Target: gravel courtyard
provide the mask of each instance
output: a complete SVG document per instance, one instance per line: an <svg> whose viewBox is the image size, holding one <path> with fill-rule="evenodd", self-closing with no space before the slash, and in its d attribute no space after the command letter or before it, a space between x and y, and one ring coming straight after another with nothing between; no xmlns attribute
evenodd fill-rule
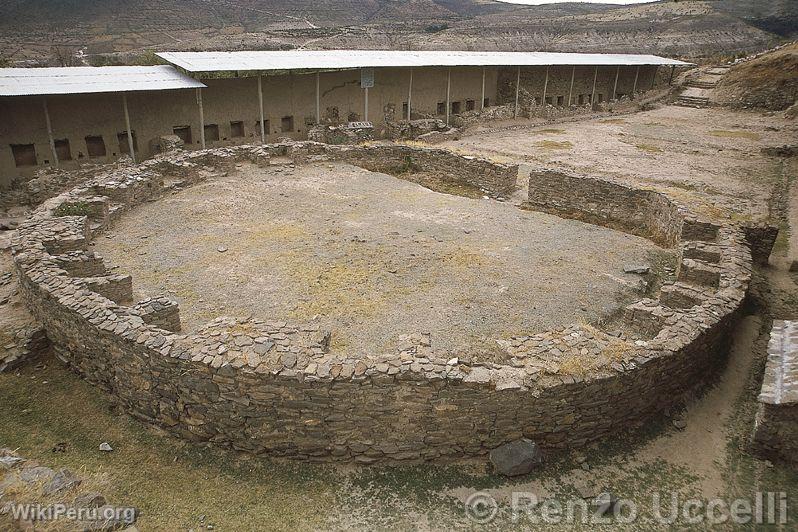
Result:
<svg viewBox="0 0 798 532"><path fill-rule="evenodd" d="M717 108L703 109L668 106L645 112L527 128L480 132L478 127L472 135L445 145L464 153L486 155L503 161L530 162L535 165L562 168L589 175L622 179L634 185L658 189L704 216L724 220L767 220L772 218L773 197L787 188L788 176L798 168L798 162L762 154L761 148L793 143L798 129L795 122L779 117Z"/></svg>
<svg viewBox="0 0 798 532"><path fill-rule="evenodd" d="M192 331L220 314L304 322L313 320L332 331L332 349L356 354L394 350L401 334L430 332L433 346L453 351L496 348L494 340L578 321L594 321L609 314L634 297L639 276L623 273L623 265L656 261L670 254L644 239L578 222L521 210L508 203L438 193L408 181L343 164L322 164L297 167L240 165L235 171L141 206L123 217L94 247L121 273L132 273L136 298L166 293L180 301L184 330Z"/></svg>

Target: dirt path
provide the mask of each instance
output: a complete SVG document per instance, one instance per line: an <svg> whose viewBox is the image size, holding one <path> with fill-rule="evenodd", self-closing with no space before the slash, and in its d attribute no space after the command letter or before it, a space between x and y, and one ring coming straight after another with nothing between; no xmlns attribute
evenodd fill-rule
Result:
<svg viewBox="0 0 798 532"><path fill-rule="evenodd" d="M701 494L707 499L722 496L724 489L722 476L723 466L726 462L727 442L726 429L733 413L733 407L748 381L754 357L753 345L758 336L763 318L751 314L742 319L735 332L727 366L716 385L702 398L688 407L684 416L685 426L683 430L670 432L644 446L637 454L637 458L643 461L661 459L687 468L700 477Z"/></svg>

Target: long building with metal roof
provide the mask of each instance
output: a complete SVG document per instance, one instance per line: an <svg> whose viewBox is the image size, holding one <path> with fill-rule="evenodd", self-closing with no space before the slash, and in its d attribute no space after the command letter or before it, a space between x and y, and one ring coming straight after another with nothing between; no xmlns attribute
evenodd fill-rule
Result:
<svg viewBox="0 0 798 532"><path fill-rule="evenodd" d="M52 95L73 94L108 93L183 89L190 88L201 88L205 85L167 65L152 66L65 67L47 68L0 68L0 96Z"/></svg>
<svg viewBox="0 0 798 532"><path fill-rule="evenodd" d="M474 67L585 66L683 66L689 64L682 61L652 55L527 52L432 51L334 50L294 50L290 51L179 52L168 52L155 54L163 59L189 72L254 71L292 71L338 69L403 67Z"/></svg>
<svg viewBox="0 0 798 532"><path fill-rule="evenodd" d="M587 113L669 83L675 69L686 67L689 63L651 55L518 52L333 50L325 51L168 52L157 54L172 65L140 67L0 68L0 189L34 174L41 166L76 167L87 162L103 163L128 154L138 161L157 152L167 136L180 139L189 148L272 141L282 137L304 139L315 125L354 122L372 122L376 136L387 135L398 121L420 118L439 118L453 125L496 105L505 107L492 115L514 118Z"/></svg>

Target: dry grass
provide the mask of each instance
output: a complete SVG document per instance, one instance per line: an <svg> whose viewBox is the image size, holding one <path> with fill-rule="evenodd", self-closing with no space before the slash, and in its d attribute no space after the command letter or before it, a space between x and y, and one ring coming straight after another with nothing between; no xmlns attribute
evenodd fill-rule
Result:
<svg viewBox="0 0 798 532"><path fill-rule="evenodd" d="M569 141L558 141L544 140L535 143L535 146L546 149L557 150L569 150L573 148L573 144Z"/></svg>
<svg viewBox="0 0 798 532"><path fill-rule="evenodd" d="M627 120L621 119L603 119L605 120L600 120L599 123L606 124L628 124Z"/></svg>
<svg viewBox="0 0 798 532"><path fill-rule="evenodd" d="M750 131L744 130L711 130L709 133L711 136L723 138L743 138L756 141L760 140L760 135L756 133Z"/></svg>
<svg viewBox="0 0 798 532"><path fill-rule="evenodd" d="M46 358L47 368L38 371L28 367L17 374L0 374L0 393L3 397L3 414L0 418L0 441L6 446L19 449L19 454L53 468L67 467L85 480L82 489L96 489L112 504L137 507L140 511L138 525L141 530L182 530L203 528L198 517L205 515L205 524L214 523L220 530L295 530L319 528L331 506L330 491L335 484L329 477L332 472L322 467L292 463L281 464L187 443L146 429L142 423L125 416L114 414L106 395L62 367L55 359ZM110 453L100 452L97 447L103 441L109 442L115 450ZM51 450L58 441L65 443L66 451L54 454Z"/></svg>
<svg viewBox="0 0 798 532"><path fill-rule="evenodd" d="M643 143L634 145L640 150L651 153L660 153L664 151L657 146L652 144Z"/></svg>

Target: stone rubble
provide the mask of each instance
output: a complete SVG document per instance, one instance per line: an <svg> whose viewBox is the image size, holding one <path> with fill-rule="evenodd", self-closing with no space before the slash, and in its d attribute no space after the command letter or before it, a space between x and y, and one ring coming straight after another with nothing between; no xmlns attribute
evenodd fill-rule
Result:
<svg viewBox="0 0 798 532"><path fill-rule="evenodd" d="M138 511L131 507L116 507L108 504L103 496L95 492L79 492L83 480L69 470L64 468L56 470L41 465L35 461L23 458L10 449L0 448L0 514L10 514L13 505L28 504L45 508L56 505L63 505L69 509L98 509L97 518L68 521L66 517L62 517L57 521L40 522L34 518L13 520L13 524L20 530L48 529L56 523L62 525L69 523L65 529L88 530L99 532L118 530L134 532ZM117 517L105 518L103 509Z"/></svg>

